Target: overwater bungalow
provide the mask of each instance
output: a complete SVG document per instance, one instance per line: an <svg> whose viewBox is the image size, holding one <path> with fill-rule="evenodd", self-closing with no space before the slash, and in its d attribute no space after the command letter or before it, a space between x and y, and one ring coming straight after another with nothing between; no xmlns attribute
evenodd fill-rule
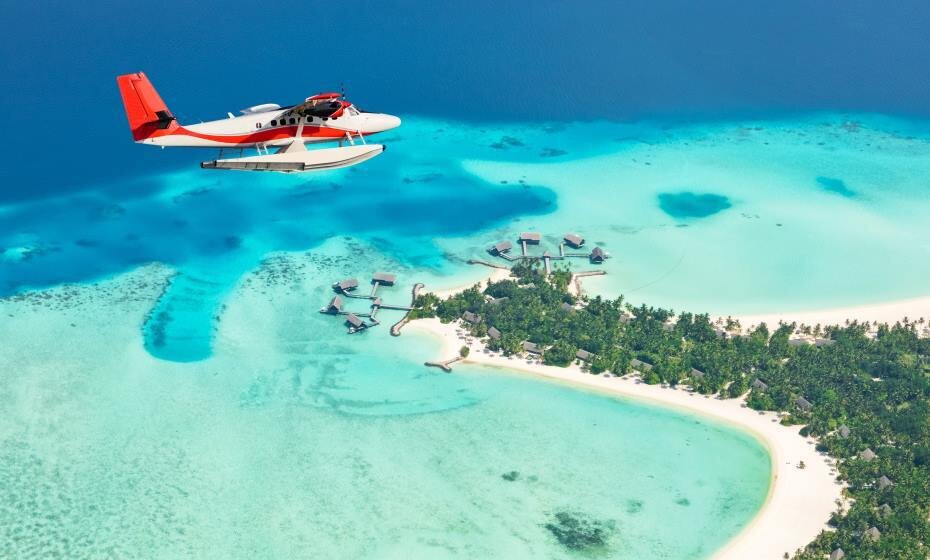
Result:
<svg viewBox="0 0 930 560"><path fill-rule="evenodd" d="M488 334L489 338L496 340L499 340L501 336L501 332L496 328L492 326L488 328Z"/></svg>
<svg viewBox="0 0 930 560"><path fill-rule="evenodd" d="M869 447L860 453L860 459L867 462L871 461L877 457L877 456Z"/></svg>
<svg viewBox="0 0 930 560"><path fill-rule="evenodd" d="M566 233L563 239L565 243L570 246L577 249L581 247L585 242L584 238L577 234L573 233Z"/></svg>
<svg viewBox="0 0 930 560"><path fill-rule="evenodd" d="M582 349L579 349L576 353L576 358L580 360L589 362L596 356L592 353Z"/></svg>
<svg viewBox="0 0 930 560"><path fill-rule="evenodd" d="M346 323L349 328L349 332L352 333L366 328L367 324L361 319L353 313L349 313L346 317Z"/></svg>
<svg viewBox="0 0 930 560"><path fill-rule="evenodd" d="M600 247L596 247L590 252L589 258L592 263L599 264L605 260L606 256L605 252Z"/></svg>
<svg viewBox="0 0 930 560"><path fill-rule="evenodd" d="M326 313L337 314L342 311L343 302L341 297L339 295L335 295L327 306L322 310Z"/></svg>
<svg viewBox="0 0 930 560"><path fill-rule="evenodd" d="M462 316L462 319L471 324L476 324L480 323L481 319L480 315L473 313L469 311L465 311Z"/></svg>
<svg viewBox="0 0 930 560"><path fill-rule="evenodd" d="M348 292L357 288L359 284L357 279L353 278L350 278L339 281L332 286L338 291L344 292Z"/></svg>
<svg viewBox="0 0 930 560"><path fill-rule="evenodd" d="M534 354L542 354L543 350L536 344L525 340L522 344L522 349L526 352Z"/></svg>
<svg viewBox="0 0 930 560"><path fill-rule="evenodd" d="M501 255L506 253L511 250L513 245L510 241L501 241L492 246L487 251L493 255Z"/></svg>
<svg viewBox="0 0 930 560"><path fill-rule="evenodd" d="M539 244L541 240L541 234L537 232L521 232L519 239L520 242L528 244Z"/></svg>
<svg viewBox="0 0 930 560"><path fill-rule="evenodd" d="M396 281L396 275L388 273L382 272L376 272L373 276L372 283L383 284L381 285L392 286Z"/></svg>

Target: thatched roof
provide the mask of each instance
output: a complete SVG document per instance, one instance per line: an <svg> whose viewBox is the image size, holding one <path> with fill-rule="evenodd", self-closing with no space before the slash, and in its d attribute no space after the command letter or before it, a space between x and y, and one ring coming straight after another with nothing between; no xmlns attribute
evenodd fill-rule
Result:
<svg viewBox="0 0 930 560"><path fill-rule="evenodd" d="M768 385L761 380L757 378L751 384L752 388L757 389L764 392L764 391L768 390Z"/></svg>
<svg viewBox="0 0 930 560"><path fill-rule="evenodd" d="M358 328L364 326L364 323L359 317L352 313L349 313L346 317L346 322L353 327Z"/></svg>
<svg viewBox="0 0 930 560"><path fill-rule="evenodd" d="M869 447L863 451L859 455L861 459L868 462L876 458L877 456Z"/></svg>
<svg viewBox="0 0 930 560"><path fill-rule="evenodd" d="M520 241L524 241L528 242L537 243L541 240L541 234L537 232L522 232L520 235Z"/></svg>
<svg viewBox="0 0 930 560"><path fill-rule="evenodd" d="M396 280L396 276L394 274L382 272L376 272L373 276L373 282L384 284L394 284Z"/></svg>
<svg viewBox="0 0 930 560"><path fill-rule="evenodd" d="M706 374L702 371L694 368L691 368L690 374L692 377L703 378Z"/></svg>
<svg viewBox="0 0 930 560"><path fill-rule="evenodd" d="M795 401L795 403L801 410L805 411L809 411L814 407L808 400L801 396L799 396Z"/></svg>
<svg viewBox="0 0 930 560"><path fill-rule="evenodd" d="M841 560L846 557L845 556L845 552L841 549L843 548L836 548L830 555L829 560Z"/></svg>
<svg viewBox="0 0 930 560"><path fill-rule="evenodd" d="M851 431L850 431L849 427L844 424L840 426L838 432L841 437L846 438L850 435Z"/></svg>
<svg viewBox="0 0 930 560"><path fill-rule="evenodd" d="M884 517L888 516L892 513L892 509L890 505L886 503L884 503L877 507L879 513Z"/></svg>
<svg viewBox="0 0 930 560"><path fill-rule="evenodd" d="M492 339L498 340L501 336L501 332L496 328L492 326L488 328L488 336Z"/></svg>
<svg viewBox="0 0 930 560"><path fill-rule="evenodd" d="M584 244L584 238L577 234L573 233L567 233L564 237L564 241L570 245L577 248Z"/></svg>
<svg viewBox="0 0 930 560"><path fill-rule="evenodd" d="M357 288L358 284L358 280L354 278L349 278L340 281L334 285L335 287L343 291L348 291Z"/></svg>
<svg viewBox="0 0 930 560"><path fill-rule="evenodd" d="M490 252L499 254L504 253L510 250L513 246L510 241L502 241L497 243L490 248Z"/></svg>
<svg viewBox="0 0 930 560"><path fill-rule="evenodd" d="M863 537L867 540L873 541L878 541L881 536L881 532L874 526L865 531Z"/></svg>
<svg viewBox="0 0 930 560"><path fill-rule="evenodd" d="M581 360L589 361L595 356L592 353L582 349L579 349L576 353L576 357Z"/></svg>
<svg viewBox="0 0 930 560"><path fill-rule="evenodd" d="M340 296L336 295L332 299L328 306L327 305L327 310L331 312L336 312L341 311L343 302Z"/></svg>
<svg viewBox="0 0 930 560"><path fill-rule="evenodd" d="M652 365L646 362L633 358L630 363L632 367L640 371L650 371L653 367Z"/></svg>
<svg viewBox="0 0 930 560"><path fill-rule="evenodd" d="M480 315L473 313L469 311L465 311L462 316L465 321L474 324L480 323L481 319Z"/></svg>
<svg viewBox="0 0 930 560"><path fill-rule="evenodd" d="M878 480L878 487L882 490L888 487L893 486L894 483L886 476L882 475Z"/></svg>
<svg viewBox="0 0 930 560"><path fill-rule="evenodd" d="M522 343L523 350L530 353L541 354L543 350L539 346L532 342L526 341Z"/></svg>

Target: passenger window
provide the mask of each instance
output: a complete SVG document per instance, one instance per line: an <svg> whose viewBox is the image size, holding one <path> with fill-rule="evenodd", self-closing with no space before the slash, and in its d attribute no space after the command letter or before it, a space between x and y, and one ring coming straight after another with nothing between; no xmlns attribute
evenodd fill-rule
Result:
<svg viewBox="0 0 930 560"><path fill-rule="evenodd" d="M261 123L256 123L255 126L257 128L261 128Z"/></svg>
<svg viewBox="0 0 930 560"><path fill-rule="evenodd" d="M289 123L293 125L296 121L295 118L290 118L289 121Z"/></svg>
<svg viewBox="0 0 930 560"><path fill-rule="evenodd" d="M275 126L277 125L277 121L276 120L272 120L271 122L271 126Z"/></svg>
<svg viewBox="0 0 930 560"><path fill-rule="evenodd" d="M310 116L306 117L306 121L308 124L312 123L312 117L308 117Z"/></svg>

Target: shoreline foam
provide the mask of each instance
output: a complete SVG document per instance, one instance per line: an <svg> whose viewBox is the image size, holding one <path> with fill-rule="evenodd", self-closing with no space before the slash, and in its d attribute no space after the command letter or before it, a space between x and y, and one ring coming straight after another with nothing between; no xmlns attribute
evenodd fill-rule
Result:
<svg viewBox="0 0 930 560"><path fill-rule="evenodd" d="M746 558L777 559L807 545L824 529L830 516L836 509L836 501L842 499L842 486L836 479L832 458L816 451L816 440L799 436L800 426L786 427L781 425L775 412L760 413L748 408L742 399L719 399L684 390L645 384L636 378L595 375L583 372L576 364L566 368L544 365L532 360L512 358L486 352L482 343L461 334L455 324L443 324L437 319L421 319L410 322L406 327L429 335L441 342L440 357L456 356L460 347L467 344L470 349L469 357L463 362L530 374L547 379L616 396L635 399L694 413L733 425L753 435L764 444L770 455L772 463L772 476L767 497L759 511L747 525L712 557L717 560L741 560ZM807 465L805 469L796 468L801 460Z"/></svg>

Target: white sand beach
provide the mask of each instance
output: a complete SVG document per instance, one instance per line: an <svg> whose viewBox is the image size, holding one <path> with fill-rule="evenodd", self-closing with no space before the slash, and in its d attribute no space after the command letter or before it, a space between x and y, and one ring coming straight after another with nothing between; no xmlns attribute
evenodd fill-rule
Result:
<svg viewBox="0 0 930 560"><path fill-rule="evenodd" d="M753 434L765 443L771 455L773 477L767 500L757 515L736 537L713 557L718 560L777 559L806 545L824 528L831 513L836 510L836 500L841 499L841 485L835 478L832 459L816 451L814 439L799 436L799 426L789 427L781 426L775 413L759 413L748 408L741 399L721 400L685 390L644 384L632 375L622 378L585 373L577 366L562 368L543 365L533 360L509 358L486 351L481 342L465 335L453 324L443 324L437 319L423 319L410 322L405 329L424 332L436 338L442 344L435 358L448 359L457 355L460 348L466 344L471 348L466 362L522 372L581 387L683 409L737 425ZM796 466L802 461L807 465L803 470Z"/></svg>
<svg viewBox="0 0 930 560"><path fill-rule="evenodd" d="M743 328L747 329L764 322L770 327L776 326L780 321L787 323L794 322L811 326L819 325L842 325L849 321L888 323L892 325L902 320L906 317L912 321L922 318L930 318L930 297L919 297L874 304L816 310L808 310L792 312L777 312L736 316Z"/></svg>

